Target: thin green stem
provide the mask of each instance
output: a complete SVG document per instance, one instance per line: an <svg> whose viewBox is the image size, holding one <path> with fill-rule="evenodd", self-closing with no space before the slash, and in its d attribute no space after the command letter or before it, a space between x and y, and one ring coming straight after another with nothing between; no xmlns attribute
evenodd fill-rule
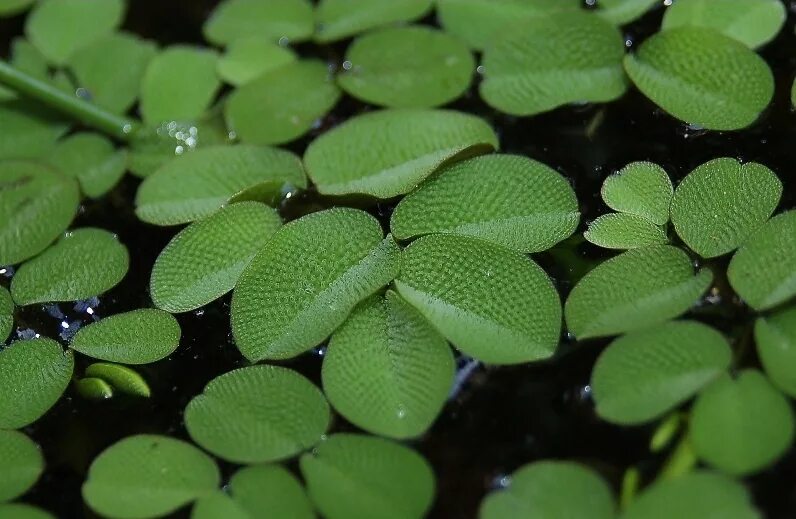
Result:
<svg viewBox="0 0 796 519"><path fill-rule="evenodd" d="M0 83L12 89L22 95L40 102L83 123L84 124L120 140L128 141L137 130L140 125L137 121L114 114L86 101L62 91L55 87L45 82L35 78L19 70L0 60Z"/></svg>

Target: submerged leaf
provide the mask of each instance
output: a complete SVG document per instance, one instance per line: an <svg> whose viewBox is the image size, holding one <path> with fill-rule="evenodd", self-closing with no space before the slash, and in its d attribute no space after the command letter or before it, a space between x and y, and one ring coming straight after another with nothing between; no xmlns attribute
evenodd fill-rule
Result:
<svg viewBox="0 0 796 519"><path fill-rule="evenodd" d="M651 326L678 316L688 310L711 284L713 277L710 269L702 269L695 275L693 266L688 256L680 249L667 245L654 245L631 250L605 261L583 277L571 292L565 304L565 317L569 330L580 340L596 337L614 335Z"/></svg>
<svg viewBox="0 0 796 519"><path fill-rule="evenodd" d="M779 389L793 398L796 398L796 305L777 312L769 316L759 317L756 322L754 332L758 355L767 375Z"/></svg>
<svg viewBox="0 0 796 519"><path fill-rule="evenodd" d="M91 324L79 330L72 340L69 348L96 359L127 364L146 364L155 362L168 356L178 347L181 334L179 324L171 314L157 309L141 309L114 315Z"/></svg>
<svg viewBox="0 0 796 519"><path fill-rule="evenodd" d="M391 290L384 296L374 296L362 302L333 335L323 362L322 376L324 390L335 409L354 424L372 433L397 438L406 438L418 436L427 430L439 414L451 390L455 369L454 358L446 341L418 312Z"/></svg>
<svg viewBox="0 0 796 519"><path fill-rule="evenodd" d="M8 337L13 329L14 321L14 313L15 305L8 291L5 287L0 286L0 343L3 343Z"/></svg>
<svg viewBox="0 0 796 519"><path fill-rule="evenodd" d="M345 59L348 65L338 77L338 84L351 96L372 104L398 108L422 108L443 105L461 96L469 87L475 68L475 60L467 47L460 40L441 31L425 26L410 26L384 29L368 33L355 40L348 48Z"/></svg>
<svg viewBox="0 0 796 519"><path fill-rule="evenodd" d="M212 43L219 45L226 45L243 36L259 36L268 38L275 42L285 39L296 42L309 38L313 31L313 6L309 0L225 0L218 4L203 26L203 32L206 39Z"/></svg>
<svg viewBox="0 0 796 519"><path fill-rule="evenodd" d="M675 191L671 206L671 219L677 233L690 248L705 258L715 257L730 252L741 245L765 223L777 207L783 190L782 183L772 171L763 165L752 162L743 164L732 158L719 158L707 162L697 167L682 180Z"/></svg>
<svg viewBox="0 0 796 519"><path fill-rule="evenodd" d="M44 302L78 301L102 294L117 285L126 274L129 266L129 257L126 247L110 232L94 228L81 228L67 233L56 243L40 255L22 265L12 279L10 291L15 302L21 306Z"/></svg>
<svg viewBox="0 0 796 519"><path fill-rule="evenodd" d="M292 141L308 132L316 122L334 107L340 97L340 92L333 80L326 64L318 60L299 60L269 71L235 90L226 101L224 113L228 127L244 142L252 144L280 144Z"/></svg>
<svg viewBox="0 0 796 519"><path fill-rule="evenodd" d="M434 474L425 459L407 447L380 438L351 434L335 434L317 446L312 452L301 456L300 465L311 498L325 518L334 519L416 519L424 516L432 502L434 491Z"/></svg>
<svg viewBox="0 0 796 519"><path fill-rule="evenodd" d="M434 325L457 349L481 361L492 364L516 364L548 358L553 354L558 343L561 326L561 303L553 283L541 267L522 254L478 239L451 235L429 235L416 240L402 253L400 273L395 283L399 293Z"/></svg>
<svg viewBox="0 0 796 519"><path fill-rule="evenodd" d="M264 182L274 180L302 188L306 186L306 178L299 158L289 151L274 148L240 145L236 146L214 146L197 150L183 157L173 159L144 181L139 188L136 198L136 214L141 220L158 225L176 225L191 222L210 215L215 212L232 197L243 190Z"/></svg>
<svg viewBox="0 0 796 519"><path fill-rule="evenodd" d="M541 519L569 518L610 519L615 518L615 505L611 490L602 478L589 469L575 463L563 461L538 461L519 468L509 478L508 488L492 492L482 501L479 514L479 519L516 519L520 517L535 517Z"/></svg>
<svg viewBox="0 0 796 519"><path fill-rule="evenodd" d="M21 432L10 430L0 430L0 503L11 500L27 492L36 482L43 471L45 463L40 448L34 442Z"/></svg>
<svg viewBox="0 0 796 519"><path fill-rule="evenodd" d="M611 101L621 96L627 90L627 80L622 69L622 61L625 51L624 40L616 27L591 14L574 11L531 18L504 30L494 44L486 48L483 58L484 79L479 88L482 98L492 107L512 115L527 116L551 110L570 103Z"/></svg>
<svg viewBox="0 0 796 519"><path fill-rule="evenodd" d="M116 185L125 173L127 160L127 151L122 149L116 150L110 140L98 134L90 133L76 133L58 143L47 158L48 162L62 173L79 181L82 191L90 198L98 198L104 195Z"/></svg>
<svg viewBox="0 0 796 519"><path fill-rule="evenodd" d="M65 352L58 343L50 339L41 338L15 342L0 351L0 425L0 429L11 429L23 427L37 420L57 402L70 382L74 365L73 357L70 352Z"/></svg>
<svg viewBox="0 0 796 519"><path fill-rule="evenodd" d="M79 193L77 182L42 164L25 161L0 161L0 265L9 265L19 263L38 254L54 241L68 226L77 212L79 201Z"/></svg>
<svg viewBox="0 0 796 519"><path fill-rule="evenodd" d="M255 35L237 38L232 41L226 50L225 54L218 60L217 71L220 77L230 84L238 86L247 83L265 73L279 68L295 61L298 56L289 48L275 43L267 37Z"/></svg>
<svg viewBox="0 0 796 519"><path fill-rule="evenodd" d="M400 202L393 212L390 223L394 237L402 240L433 233L454 234L476 237L523 252L537 252L545 250L571 235L577 226L580 218L576 196L572 188L565 178L544 164L521 156L491 154L459 162L447 167Z"/></svg>
<svg viewBox="0 0 796 519"><path fill-rule="evenodd" d="M359 193L385 199L409 192L435 171L451 162L490 151L498 147L498 139L493 130L484 120L468 114L444 110L393 109L372 112L354 117L317 138L308 147L304 156L305 168L321 193L335 195Z"/></svg>
<svg viewBox="0 0 796 519"><path fill-rule="evenodd" d="M257 517L265 510L275 518L306 519L315 519L315 513L302 485L292 473L280 465L256 465L240 469L231 477L229 485L234 501L252 517Z"/></svg>
<svg viewBox="0 0 796 519"><path fill-rule="evenodd" d="M796 211L787 211L772 218L756 231L736 253L731 260L727 273L731 286L746 303L758 311L766 310L786 301L796 295Z"/></svg>
<svg viewBox="0 0 796 519"><path fill-rule="evenodd" d="M773 75L765 61L741 43L714 31L691 27L682 27L657 33L645 41L635 54L628 55L624 62L626 71L639 90L671 115L686 122L712 130L737 130L751 125L770 102L774 91Z"/></svg>
<svg viewBox="0 0 796 519"><path fill-rule="evenodd" d="M661 325L629 333L615 340L602 353L595 364L591 381L597 412L602 418L611 422L625 425L645 423L659 417L696 394L699 390L721 375L730 365L732 354L728 343L719 332L703 324L692 321L673 321Z"/></svg>
<svg viewBox="0 0 796 519"><path fill-rule="evenodd" d="M91 509L104 516L123 518L143 518L167 515L217 488L220 482L220 474L214 461L197 448L183 441L162 436L150 435L138 435L128 437L110 446L99 455L90 466L87 479L82 488L83 498Z"/></svg>
<svg viewBox="0 0 796 519"><path fill-rule="evenodd" d="M418 19L431 10L433 0L391 0L387 2L380 0L320 0L316 10L316 20L317 26L315 38L320 44L343 39L374 28Z"/></svg>
<svg viewBox="0 0 796 519"><path fill-rule="evenodd" d="M590 242L601 247L615 249L628 249L658 244L664 244L668 242L668 238L664 229L645 218L623 213L612 213L601 216L589 223L589 227L584 233L584 238Z"/></svg>
<svg viewBox="0 0 796 519"><path fill-rule="evenodd" d="M642 217L658 225L664 225L669 221L670 205L674 190L671 180L665 170L658 165L650 162L633 162L609 176L604 180L601 190L601 195L605 203L613 210L637 216Z"/></svg>
<svg viewBox="0 0 796 519"><path fill-rule="evenodd" d="M88 366L85 371L85 375L89 377L95 377L103 380L110 384L114 389L126 394L148 398L151 394L149 386L141 375L132 369L122 365L107 363L95 363Z"/></svg>
<svg viewBox="0 0 796 519"><path fill-rule="evenodd" d="M237 369L214 378L205 388L202 394L195 397L185 409L185 424L191 438L205 449L228 461L239 463L258 463L289 458L311 447L321 440L329 425L330 417L329 406L320 390L297 372L283 367L261 365Z"/></svg>

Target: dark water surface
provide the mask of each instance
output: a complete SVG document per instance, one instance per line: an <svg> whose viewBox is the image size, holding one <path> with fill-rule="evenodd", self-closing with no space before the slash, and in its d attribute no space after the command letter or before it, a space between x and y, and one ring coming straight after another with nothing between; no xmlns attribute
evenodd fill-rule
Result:
<svg viewBox="0 0 796 519"><path fill-rule="evenodd" d="M630 466L638 467L646 481L654 477L666 456L649 454L650 427L616 427L596 419L588 385L593 362L608 340L574 344L564 339L559 356L548 362L517 367L485 368L460 358L462 385L429 433L412 444L429 459L437 475L438 491L431 518L474 518L481 497L517 467L540 458L570 458L592 466L617 488L623 472ZM599 200L599 188L605 176L633 160L650 160L663 165L676 182L701 162L722 156L758 161L772 168L784 182L785 194L779 210L793 208L796 191L796 116L789 107L789 92L796 65L796 41L793 12L779 37L761 52L776 73L777 89L774 101L757 125L740 133L700 132L668 117L634 89L614 104L565 108L531 118L520 119L495 113L478 99L475 90L452 106L490 119L499 133L504 151L524 154L550 165L570 179L577 192L586 221L606 211ZM230 336L228 296L198 311L178 316L183 332L182 346L168 359L139 369L152 386L151 400L116 397L106 402L85 401L70 386L64 398L43 418L25 430L43 447L48 465L41 482L24 498L65 518L93 516L83 505L79 490L91 461L103 448L126 436L138 433L156 433L188 438L182 423L182 408L215 376L245 364ZM69 304L30 307L17 311L17 336L39 334L65 339L81 324L122 311L149 306L148 286L150 270L159 252L178 229L149 226L136 220L132 203L139 180L128 176L112 194L97 202L86 202L74 226L97 226L117 233L131 251L131 269L122 284L89 306ZM201 25L215 0L132 0L125 29L165 43L201 41ZM726 258L708 264L715 272L718 286L693 312L694 316L721 329L732 339L738 353L736 367L759 366L754 349L746 346L753 317L726 285ZM796 451L792 450L776 466L748 480L758 506L772 519L796 517ZM555 279L564 298L584 271L611 254L575 239L554 250L535 257ZM340 202L308 193L293 199L282 213L289 218ZM624 29L629 45L634 46L659 28L661 12L657 10ZM313 352L286 363L319 383L321 352ZM315 134L367 108L347 98L322 123ZM10 36L22 34L23 17L0 21L0 55L6 52ZM302 53L320 55L339 65L345 45L321 48L308 44L298 47ZM386 225L392 208L389 203L367 208ZM337 417L332 431L355 429ZM81 375L88 359L77 355L76 374ZM312 136L289 146L300 154ZM226 476L236 468L222 463ZM8 273L0 281L8 285Z"/></svg>

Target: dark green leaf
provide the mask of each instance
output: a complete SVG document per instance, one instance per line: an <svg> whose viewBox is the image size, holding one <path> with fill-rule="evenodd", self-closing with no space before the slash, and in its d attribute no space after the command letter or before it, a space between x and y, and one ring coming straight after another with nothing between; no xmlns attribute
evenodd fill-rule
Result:
<svg viewBox="0 0 796 519"><path fill-rule="evenodd" d="M0 430L0 503L11 500L25 493L36 483L44 469L45 462L39 447L31 440L21 432L10 430Z"/></svg>

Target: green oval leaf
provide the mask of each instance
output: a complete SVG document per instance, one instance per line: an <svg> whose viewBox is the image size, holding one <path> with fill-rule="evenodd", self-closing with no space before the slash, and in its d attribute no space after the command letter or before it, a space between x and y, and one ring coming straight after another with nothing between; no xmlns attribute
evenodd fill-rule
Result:
<svg viewBox="0 0 796 519"><path fill-rule="evenodd" d="M758 311L766 310L786 301L796 295L796 211L788 211L774 217L757 230L735 254L730 263L727 274L731 286L746 303Z"/></svg>
<svg viewBox="0 0 796 519"><path fill-rule="evenodd" d="M339 326L358 303L392 280L398 271L399 249L390 236L384 240L381 228L375 219L362 211L344 208L336 208L307 215L282 227L270 240L244 271L233 293L231 315L233 334L239 349L249 360L280 359L293 357L319 344Z"/></svg>
<svg viewBox="0 0 796 519"><path fill-rule="evenodd" d="M0 504L0 519L55 519L54 516L47 512L34 506L21 503L12 503L8 504Z"/></svg>
<svg viewBox="0 0 796 519"><path fill-rule="evenodd" d="M663 31L683 26L689 26L714 29L729 37L737 40L751 48L756 48L772 40L779 32L785 22L786 8L780 0L679 0L666 9L662 25Z"/></svg>
<svg viewBox="0 0 796 519"><path fill-rule="evenodd" d="M251 517L257 517L266 509L275 518L283 517L293 519L315 519L315 514L303 487L296 477L280 465L257 465L243 468L236 472L230 480L229 485L234 500L238 505L249 513Z"/></svg>
<svg viewBox="0 0 796 519"><path fill-rule="evenodd" d="M43 0L38 2L26 20L25 32L30 40L51 63L63 66L75 51L110 33L121 24L125 10L124 0Z"/></svg>
<svg viewBox="0 0 796 519"><path fill-rule="evenodd" d="M432 0L392 0L388 2L381 0L320 0L316 10L316 20L317 24L315 38L319 43L326 43L346 38L371 29L387 25L410 21L420 18L430 11L432 7Z"/></svg>
<svg viewBox="0 0 796 519"><path fill-rule="evenodd" d="M548 111L570 103L611 101L623 95L627 88L627 80L622 69L622 59L625 51L624 40L616 27L591 14L573 11L565 13L555 13L542 17L534 17L503 31L494 44L486 48L483 57L484 79L479 88L482 98L491 106L508 114L526 116Z"/></svg>
<svg viewBox="0 0 796 519"><path fill-rule="evenodd" d="M400 202L393 213L390 222L391 229L396 239L407 239L431 233L453 234L476 237L523 252L539 252L547 249L571 235L577 227L580 217L576 196L568 181L554 170L541 163L521 156L491 154L459 162L447 167Z"/></svg>
<svg viewBox="0 0 796 519"><path fill-rule="evenodd" d="M712 283L713 275L709 269L702 269L696 275L689 257L680 249L666 245L654 245L631 250L603 262L582 278L571 292L565 304L565 316L568 329L580 340L596 337L614 335L651 326L675 317L687 311Z"/></svg>
<svg viewBox="0 0 796 519"><path fill-rule="evenodd" d="M734 379L727 375L719 379L704 390L697 399L691 411L690 424L690 435L696 454L707 463L731 475L743 475L759 471L771 464L790 448L794 437L794 416L789 401L757 370L744 370Z"/></svg>
<svg viewBox="0 0 796 519"><path fill-rule="evenodd" d="M91 509L101 515L120 518L137 518L154 517L166 515L215 490L220 482L220 474L214 461L197 448L183 441L157 435L138 435L128 437L108 447L92 463L82 490L84 499Z"/></svg>
<svg viewBox="0 0 796 519"><path fill-rule="evenodd" d="M598 414L604 419L614 423L629 425L648 422L659 417L692 397L702 388L718 377L729 368L732 353L727 342L719 332L701 323L689 321L673 321L661 325L632 332L615 340L601 354L594 367L591 384Z"/></svg>
<svg viewBox="0 0 796 519"><path fill-rule="evenodd" d="M175 45L167 48L149 61L141 83L139 110L145 122L152 124L158 124L165 121L191 121L199 118L210 105L222 84L216 74L217 52L204 48L181 45Z"/></svg>
<svg viewBox="0 0 796 519"><path fill-rule="evenodd" d="M218 60L217 71L220 77L227 82L237 86L247 83L265 73L279 68L295 61L298 57L290 48L282 46L263 36L257 35L237 38L231 42L223 56Z"/></svg>
<svg viewBox="0 0 796 519"><path fill-rule="evenodd" d="M313 6L309 0L225 0L218 5L203 26L203 33L207 40L218 45L227 45L239 37L248 36L261 36L277 41L283 38L296 42L309 38L313 31Z"/></svg>
<svg viewBox="0 0 796 519"><path fill-rule="evenodd" d="M9 336L13 329L14 323L14 315L15 305L8 291L5 287L0 286L0 343L4 342Z"/></svg>
<svg viewBox="0 0 796 519"><path fill-rule="evenodd" d="M761 515L754 509L750 497L742 483L720 475L704 471L695 471L676 478L660 480L649 487L633 501L621 517L623 519L704 519L708 517L719 517L723 519L760 519Z"/></svg>
<svg viewBox="0 0 796 519"><path fill-rule="evenodd" d="M385 199L409 192L432 173L448 163L492 150L498 147L497 137L493 130L484 120L468 114L444 110L393 109L373 112L354 117L317 138L308 147L303 158L307 172L321 193L334 195L359 193Z"/></svg>
<svg viewBox="0 0 796 519"><path fill-rule="evenodd" d="M141 309L114 315L80 329L73 338L69 348L96 359L127 364L148 364L167 357L178 347L181 334L179 324L171 314L157 309Z"/></svg>
<svg viewBox="0 0 796 519"><path fill-rule="evenodd" d="M0 142L0 159L37 159L48 152L53 146L58 138L68 130L69 125L45 108L28 99L13 99L0 102L0 135L4 135Z"/></svg>
<svg viewBox="0 0 796 519"><path fill-rule="evenodd" d="M27 492L36 482L44 470L45 462L39 447L25 435L18 431L6 430L0 430L0 502L9 501Z"/></svg>
<svg viewBox="0 0 796 519"><path fill-rule="evenodd" d="M186 312L200 307L220 297L233 289L244 269L281 225L281 220L276 210L256 202L241 202L223 208L205 219L199 220L183 230L174 237L159 255L153 268L150 283L150 293L155 306L173 313Z"/></svg>
<svg viewBox="0 0 796 519"><path fill-rule="evenodd" d="M590 223L588 228L583 235L586 240L601 247L615 249L629 249L658 244L664 244L668 242L668 238L665 229L653 223L645 218L623 213L610 213L599 217Z"/></svg>
<svg viewBox="0 0 796 519"><path fill-rule="evenodd" d="M68 61L69 68L73 73L79 87L86 89L92 102L99 106L114 112L123 113L133 106L139 94L141 81L149 63L157 53L156 45L152 42L141 39L134 35L122 32L118 32L103 37L80 49L71 56ZM118 65L124 63L123 67Z"/></svg>
<svg viewBox="0 0 796 519"><path fill-rule="evenodd" d="M262 365L238 369L217 377L206 386L203 393L192 400L185 409L185 425L192 439L207 450L226 460L241 463L256 463L289 458L311 447L321 440L329 425L330 417L329 407L321 391L305 378L296 372L286 368Z"/></svg>
<svg viewBox="0 0 796 519"><path fill-rule="evenodd" d="M773 75L765 61L742 44L714 31L691 27L682 27L658 33L645 41L635 54L628 55L624 62L626 71L639 90L671 115L686 122L712 130L737 130L751 125L770 102L774 89Z"/></svg>
<svg viewBox="0 0 796 519"><path fill-rule="evenodd" d="M0 265L7 265L19 263L41 252L67 228L77 211L79 200L78 184L73 180L42 164L24 161L1 161L0 166Z"/></svg>
<svg viewBox="0 0 796 519"><path fill-rule="evenodd" d="M768 316L760 317L756 320L754 332L758 355L768 377L780 390L796 399L796 307L790 307Z"/></svg>
<svg viewBox="0 0 796 519"><path fill-rule="evenodd" d="M340 92L331 76L326 64L318 60L300 60L282 66L264 74L240 87L231 94L226 102L224 112L227 125L243 142L262 145L287 143L300 137L309 131L318 120L331 110L340 98Z"/></svg>
<svg viewBox="0 0 796 519"><path fill-rule="evenodd" d="M245 189L267 181L276 180L304 188L307 182L300 160L291 152L275 148L241 145L237 146L215 146L196 150L183 157L172 159L142 183L136 197L136 214L141 220L158 225L176 225L194 221L214 213L232 197Z"/></svg>
<svg viewBox="0 0 796 519"><path fill-rule="evenodd" d="M395 283L399 293L434 325L458 349L470 356L489 364L516 364L550 357L556 349L561 329L561 303L553 283L541 267L524 255L478 239L448 235L429 235L415 241L402 253L400 274Z"/></svg>
<svg viewBox="0 0 796 519"><path fill-rule="evenodd" d="M101 135L90 133L76 133L58 143L47 158L47 162L64 174L79 181L82 191L90 198L98 198L106 194L120 181L125 172L127 163L127 151L122 149L116 150L110 140Z"/></svg>
<svg viewBox="0 0 796 519"><path fill-rule="evenodd" d="M95 377L103 380L110 384L114 389L127 394L147 398L151 396L151 391L145 379L135 371L125 366L108 363L95 363L88 366L85 371L85 375L89 377Z"/></svg>
<svg viewBox="0 0 796 519"><path fill-rule="evenodd" d="M467 47L458 39L438 30L424 26L409 26L383 29L365 34L354 41L347 50L343 72L338 77L338 85L350 95L372 104L398 108L422 108L443 105L461 96L469 87L475 67L475 60Z"/></svg>
<svg viewBox="0 0 796 519"><path fill-rule="evenodd" d="M616 25L624 25L640 17L650 10L656 5L660 5L660 0L599 0L596 14L602 18Z"/></svg>
<svg viewBox="0 0 796 519"><path fill-rule="evenodd" d="M333 335L323 362L322 376L324 390L335 409L355 425L372 433L395 438L406 438L418 436L425 432L437 417L446 401L452 387L455 370L453 355L445 339L413 308L392 291L388 291L385 297L375 296L363 301Z"/></svg>
<svg viewBox="0 0 796 519"><path fill-rule="evenodd" d="M613 519L615 515L615 505L611 490L602 478L589 469L575 463L563 461L538 461L519 468L512 474L507 488L490 493L482 502L479 514L479 519L515 519L521 517L533 517L541 519L568 518Z"/></svg>
<svg viewBox="0 0 796 519"><path fill-rule="evenodd" d="M669 221L670 205L674 190L671 180L665 170L657 164L642 161L630 163L620 170L605 179L601 188L601 195L607 206L614 210L644 218L658 225L664 225Z"/></svg>
<svg viewBox="0 0 796 519"><path fill-rule="evenodd" d="M301 456L300 465L311 498L326 519L416 519L424 516L431 504L434 493L434 476L431 468L422 457L407 447L380 438L349 434L335 434L317 446L312 452Z"/></svg>
<svg viewBox="0 0 796 519"><path fill-rule="evenodd" d="M100 295L117 285L126 274L129 266L129 257L126 247L110 232L94 228L83 228L68 232L55 244L40 255L21 266L11 281L11 294L16 303L21 306L45 302L75 301Z"/></svg>
<svg viewBox="0 0 796 519"><path fill-rule="evenodd" d="M732 158L719 158L707 162L696 168L683 179L675 191L671 207L671 219L677 233L691 249L706 258L715 257L730 252L742 244L765 223L777 207L783 190L782 183L772 171L763 165L754 162L743 164Z"/></svg>
<svg viewBox="0 0 796 519"><path fill-rule="evenodd" d="M57 402L70 382L74 364L73 356L68 352L64 352L60 345L51 339L42 338L15 342L0 350L0 393L3 397L0 401L0 428L14 429L23 427L36 421Z"/></svg>

